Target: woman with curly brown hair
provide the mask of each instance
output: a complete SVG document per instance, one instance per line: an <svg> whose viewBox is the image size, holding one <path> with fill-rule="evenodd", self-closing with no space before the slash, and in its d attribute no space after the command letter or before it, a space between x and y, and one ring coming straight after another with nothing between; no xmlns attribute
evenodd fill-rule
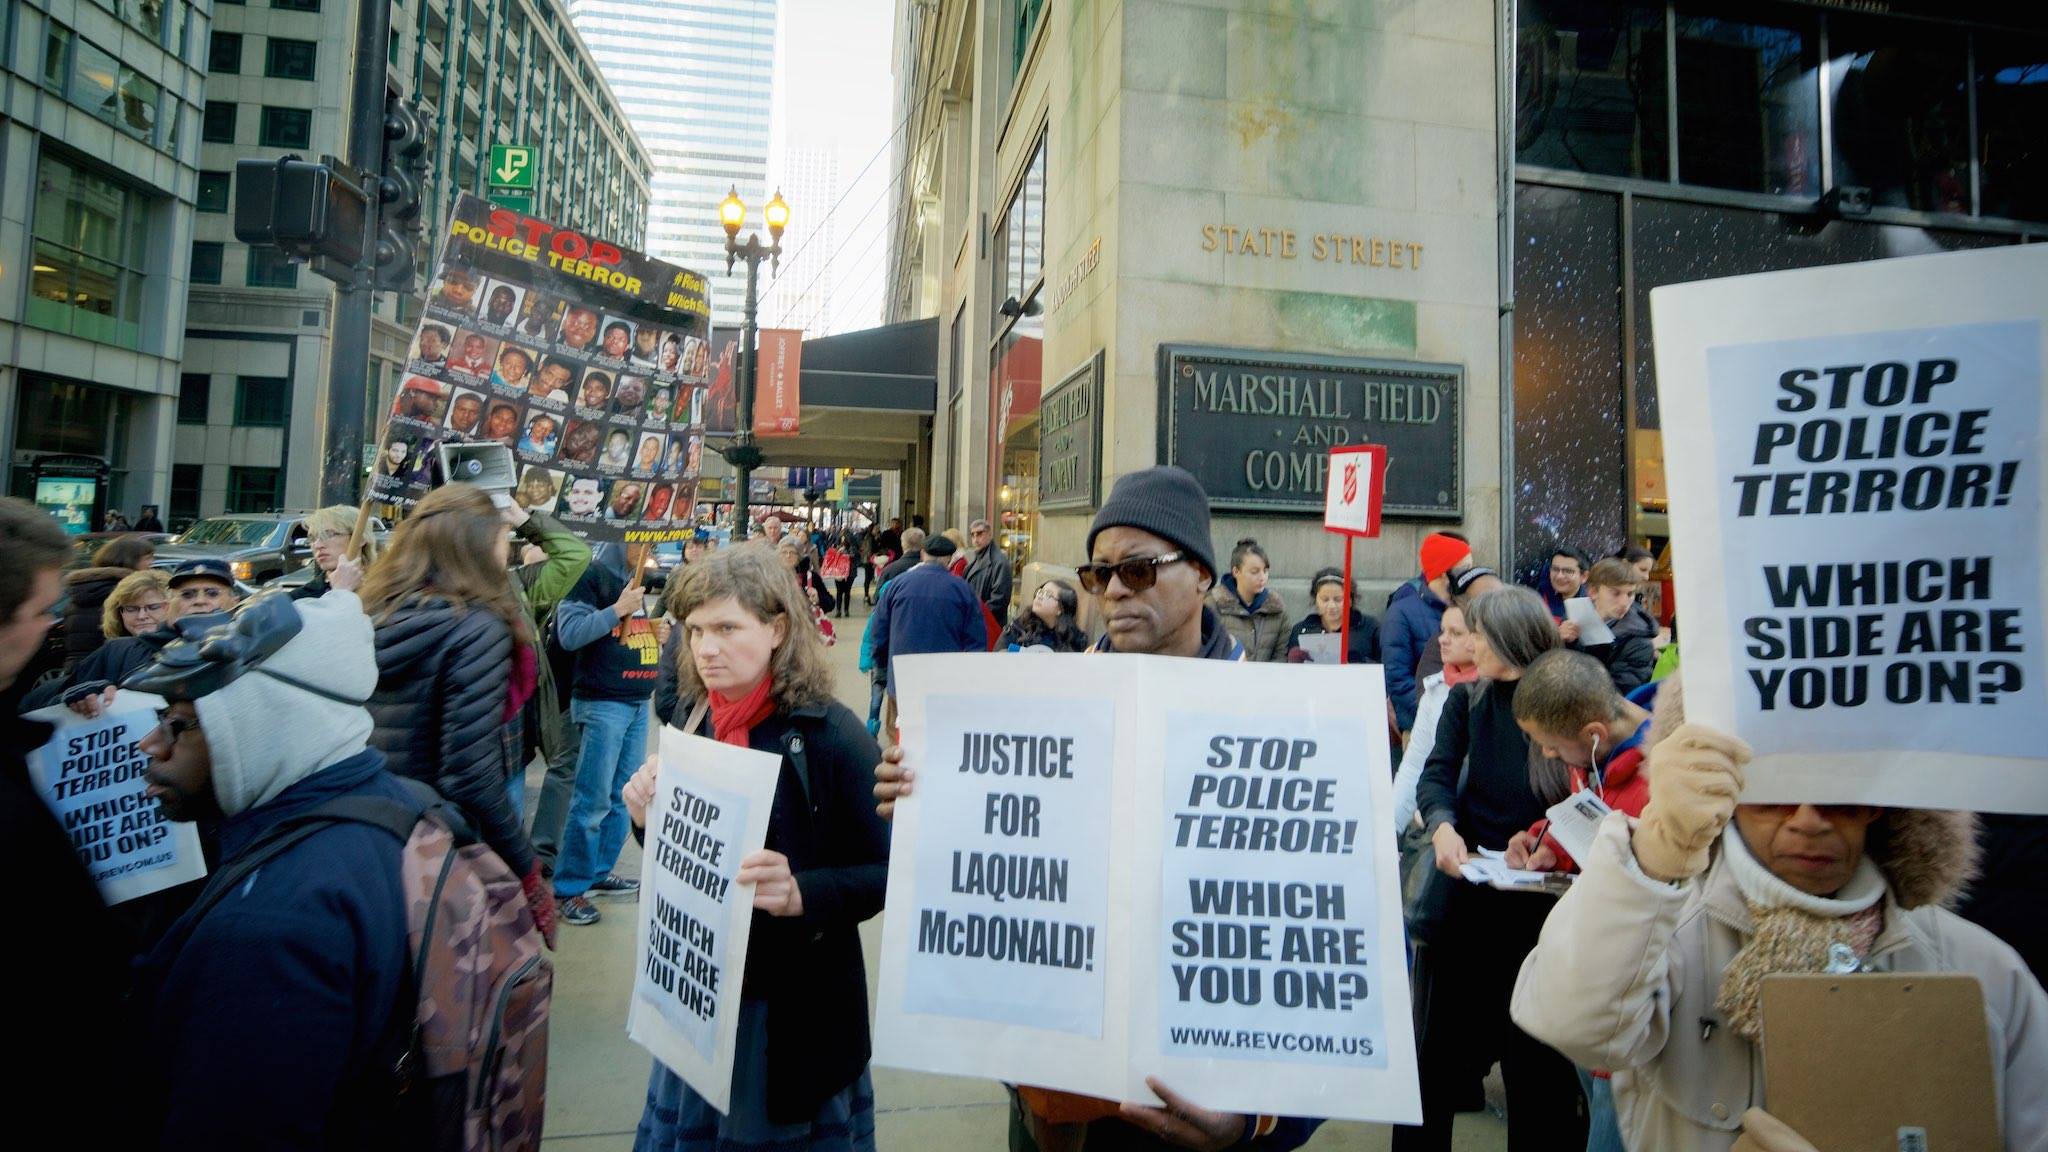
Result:
<svg viewBox="0 0 2048 1152"><path fill-rule="evenodd" d="M684 630L678 674L687 731L781 758L765 848L744 858L736 879L753 890L754 918L744 973L731 1107L721 1114L666 1067L654 1066L635 1152L702 1152L739 1147L871 1152L875 1145L865 971L857 925L881 912L886 884L889 834L871 802L872 768L881 753L860 719L836 700L822 645L795 581L768 548L748 547L719 551L684 569L671 605ZM653 793L656 760L650 759L626 786L623 797L637 833Z"/></svg>
<svg viewBox="0 0 2048 1152"><path fill-rule="evenodd" d="M514 778L521 770L519 715L537 680L536 648L531 626L509 579L508 518L481 489L458 482L425 495L393 533L387 550L362 580L360 597L375 626L380 683L368 704L375 725L370 744L384 753L390 771L425 781L464 810L487 843L522 880L537 923L552 943L554 907L517 807Z"/></svg>

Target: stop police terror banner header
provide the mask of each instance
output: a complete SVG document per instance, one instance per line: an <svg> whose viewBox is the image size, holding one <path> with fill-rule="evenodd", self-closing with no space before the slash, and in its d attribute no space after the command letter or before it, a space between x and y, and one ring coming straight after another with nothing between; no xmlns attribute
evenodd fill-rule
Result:
<svg viewBox="0 0 2048 1152"><path fill-rule="evenodd" d="M1664 439L1678 600L1683 607L1687 716L1740 735L1756 752L1743 799L1763 803L1849 803L2048 814L2048 750L2042 739L2048 696L2042 614L2048 591L2042 556L2045 325L2048 321L2048 249L2021 246L1750 276L1652 290L1659 398L1666 426L1689 432Z"/></svg>
<svg viewBox="0 0 2048 1152"><path fill-rule="evenodd" d="M895 807L875 1035L876 1064L1065 1090L1113 1101L1153 1101L1147 1075L1207 1109L1417 1123L1420 1115L1393 830L1383 683L1378 666L1302 667L1105 654L1062 664L1057 678L1029 658L1004 662L947 654L904 658L895 664L907 761L917 771L917 792Z"/></svg>
<svg viewBox="0 0 2048 1152"><path fill-rule="evenodd" d="M703 402L711 371L709 290L701 275L611 243L464 195L459 197L374 467L372 499L403 510L434 483L435 447L444 442L498 442L513 450L521 472L512 496L531 510L552 513L578 534L594 541L657 542L688 537L703 449Z"/></svg>

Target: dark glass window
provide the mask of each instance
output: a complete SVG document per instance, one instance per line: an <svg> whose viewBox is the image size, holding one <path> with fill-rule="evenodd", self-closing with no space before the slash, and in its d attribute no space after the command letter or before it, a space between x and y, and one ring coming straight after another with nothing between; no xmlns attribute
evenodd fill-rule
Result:
<svg viewBox="0 0 2048 1152"><path fill-rule="evenodd" d="M1668 179L1667 78L1663 8L1596 0L1523 0L1518 9L1516 120L1518 163L1604 174L1661 180Z"/></svg>
<svg viewBox="0 0 2048 1152"><path fill-rule="evenodd" d="M280 469L268 467L229 467L226 513L262 513L276 510L282 502L282 474Z"/></svg>
<svg viewBox="0 0 2048 1152"><path fill-rule="evenodd" d="M1819 193L1818 68L1817 37L1808 20L1788 13L1765 22L1686 14L1682 8L1676 24L1679 179L1684 183L1756 192L1817 197Z"/></svg>
<svg viewBox="0 0 2048 1152"><path fill-rule="evenodd" d="M271 0L271 7L276 9L305 12L318 12L321 8L321 0ZM397 37L393 37L394 43Z"/></svg>
<svg viewBox="0 0 2048 1152"><path fill-rule="evenodd" d="M202 139L207 142L234 144L238 105L230 102L209 101L204 105Z"/></svg>
<svg viewBox="0 0 2048 1152"><path fill-rule="evenodd" d="M169 504L166 525L176 531L199 518L204 465L195 464L173 464Z"/></svg>
<svg viewBox="0 0 2048 1152"><path fill-rule="evenodd" d="M237 376L236 381L236 395L233 421L235 425L245 427L281 427L285 425L288 411L288 381L281 377Z"/></svg>
<svg viewBox="0 0 2048 1152"><path fill-rule="evenodd" d="M221 283L224 252L223 242L194 241L191 248L190 283L216 285Z"/></svg>
<svg viewBox="0 0 2048 1152"><path fill-rule="evenodd" d="M271 37L266 43L266 77L309 81L315 78L317 58L317 44L312 41Z"/></svg>
<svg viewBox="0 0 2048 1152"><path fill-rule="evenodd" d="M2048 120L2048 41L2008 35L1979 34L1976 38L1979 150L1981 162L1981 214L1989 216L2048 221L2048 137L2041 129Z"/></svg>
<svg viewBox="0 0 2048 1152"><path fill-rule="evenodd" d="M1919 25L1830 18L1829 45L1833 108L1834 184L1871 188L1875 205L1951 213L1970 213L1967 47L1962 36Z"/></svg>
<svg viewBox="0 0 2048 1152"><path fill-rule="evenodd" d="M264 246L250 246L245 282L248 286L296 288L299 266L276 248Z"/></svg>
<svg viewBox="0 0 2048 1152"><path fill-rule="evenodd" d="M266 146L290 148L309 148L310 134L310 111L305 109L264 106L261 113L259 143Z"/></svg>
<svg viewBox="0 0 2048 1152"><path fill-rule="evenodd" d="M181 375L181 384L177 409L177 423L205 425L208 419L211 377L203 373L186 373Z"/></svg>
<svg viewBox="0 0 2048 1152"><path fill-rule="evenodd" d="M217 213L228 212L232 180L232 172L215 170L202 170L199 174L197 189L197 207L199 211Z"/></svg>
<svg viewBox="0 0 2048 1152"><path fill-rule="evenodd" d="M239 73L242 53L242 38L240 34L215 30L211 34L208 68L209 73L230 74Z"/></svg>

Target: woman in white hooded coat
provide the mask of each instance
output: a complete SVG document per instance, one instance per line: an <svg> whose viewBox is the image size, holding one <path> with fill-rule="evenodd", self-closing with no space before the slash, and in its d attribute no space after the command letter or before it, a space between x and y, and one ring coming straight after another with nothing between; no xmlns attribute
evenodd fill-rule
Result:
<svg viewBox="0 0 2048 1152"><path fill-rule="evenodd" d="M1764 975L1823 971L1852 957L1861 971L1973 974L1981 982L2005 1149L2039 1152L2048 1140L2048 997L2010 946L1940 906L1956 895L1974 868L1973 816L1966 813L1845 806L1737 805L1749 751L1740 741L1698 725L1684 725L1678 686L1669 682L1658 695L1649 756L1651 798L1638 822L1617 813L1604 819L1578 881L1553 910L1521 971L1510 1010L1517 1025L1583 1066L1610 1069L1626 1146L1668 1152L1728 1152L1748 1132L1746 1147L1772 1152L1803 1148L1766 1114L1758 996Z"/></svg>

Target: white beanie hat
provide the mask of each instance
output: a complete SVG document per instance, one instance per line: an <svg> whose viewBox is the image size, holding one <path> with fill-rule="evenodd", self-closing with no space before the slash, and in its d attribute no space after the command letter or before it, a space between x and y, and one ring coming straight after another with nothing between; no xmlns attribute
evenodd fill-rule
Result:
<svg viewBox="0 0 2048 1152"><path fill-rule="evenodd" d="M286 682L299 681L348 700L368 701L378 681L373 628L354 592L331 589L321 597L296 602L302 630L250 672L193 702L211 752L213 788L224 814L232 816L265 803L315 772L364 751L374 725L362 703L344 703Z"/></svg>

